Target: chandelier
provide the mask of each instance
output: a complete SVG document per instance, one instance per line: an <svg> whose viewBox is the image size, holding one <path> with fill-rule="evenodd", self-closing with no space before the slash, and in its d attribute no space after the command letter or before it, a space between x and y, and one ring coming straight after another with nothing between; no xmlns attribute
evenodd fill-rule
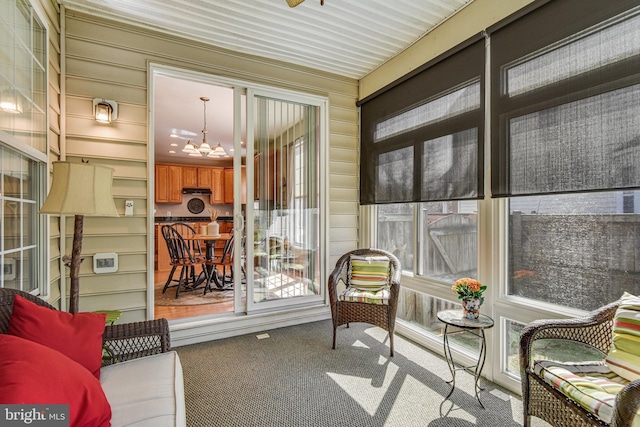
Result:
<svg viewBox="0 0 640 427"><path fill-rule="evenodd" d="M210 99L206 97L199 97L203 101L204 109L204 127L202 131L203 135L202 143L198 146L194 145L189 139L182 151L183 152L188 153L189 156L200 157L204 156L213 158L228 157L228 155L219 142L213 149L208 143L206 137L208 133L206 123L206 104Z"/></svg>

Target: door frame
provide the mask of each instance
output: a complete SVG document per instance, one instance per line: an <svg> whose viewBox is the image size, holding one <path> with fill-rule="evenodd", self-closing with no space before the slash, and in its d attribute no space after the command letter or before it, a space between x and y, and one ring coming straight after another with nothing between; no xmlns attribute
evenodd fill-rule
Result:
<svg viewBox="0 0 640 427"><path fill-rule="evenodd" d="M279 307L269 307L266 311L272 313L279 310L283 312L292 308L319 307L321 314L325 312L328 304L325 285L327 278L327 265L329 254L328 234L329 226L328 186L329 168L329 99L325 97L257 83L223 77L212 74L161 64L149 62L147 71L147 121L148 125L147 198L147 278L146 317L150 320L154 319L154 230L154 196L155 181L153 169L150 165L155 164L154 133L154 98L155 90L154 77L160 75L228 87L234 89L234 117L241 112L241 103L236 101L246 92L247 141L249 138L249 124L252 123L253 111L250 107L249 94L254 93L316 105L320 108L319 175L319 242L321 299L309 303ZM238 216L241 211L241 145L240 120L234 120L234 227L245 225ZM246 314L248 305L241 302L241 286L233 286L236 290L234 309L226 318ZM246 193L247 201L253 199L253 162L246 161ZM180 330L203 325L210 321L200 319L196 322L184 319L173 323L180 323ZM234 271L241 271L241 245L235 245ZM247 259L252 259L253 235L247 231ZM253 204L247 203L245 209L245 217L253 218ZM247 142L247 158L253 155L253 146ZM211 322L217 321L212 314ZM250 276L248 268L246 276Z"/></svg>

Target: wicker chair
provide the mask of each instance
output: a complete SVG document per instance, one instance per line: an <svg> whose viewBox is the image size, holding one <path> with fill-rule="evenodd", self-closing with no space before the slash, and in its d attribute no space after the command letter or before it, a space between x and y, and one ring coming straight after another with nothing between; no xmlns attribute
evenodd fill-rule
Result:
<svg viewBox="0 0 640 427"><path fill-rule="evenodd" d="M335 268L328 278L328 286L333 324L333 349L336 349L336 327L346 324L348 328L350 322L363 322L377 326L389 332L390 356L394 355L393 339L398 299L400 288L401 269L399 260L392 253L379 249L357 249L344 254L337 262ZM390 261L390 289L389 304L385 305L356 302L340 301L337 288L340 281L348 287L350 259L350 255L371 256L386 256Z"/></svg>
<svg viewBox="0 0 640 427"><path fill-rule="evenodd" d="M596 310L584 318L566 319L540 320L531 323L523 329L520 340L520 364L524 423L524 427L531 426L531 416L539 417L554 426L574 427L607 425L593 416L573 401L569 399L548 384L533 372L532 359L532 346L536 340L547 339L556 339L569 340L586 344L606 354L611 346L613 319L619 302L615 302ZM626 385L616 396L614 411L610 427L631 427L636 412L640 406L640 379Z"/></svg>
<svg viewBox="0 0 640 427"><path fill-rule="evenodd" d="M110 325L106 325L103 337L103 348L109 356L103 358L102 365L105 366L150 355L168 352L170 348L169 326L166 318L154 320ZM28 293L12 289L0 288L0 333L5 334L7 332L13 308L14 295L19 295L39 305L55 310L55 308L43 300Z"/></svg>

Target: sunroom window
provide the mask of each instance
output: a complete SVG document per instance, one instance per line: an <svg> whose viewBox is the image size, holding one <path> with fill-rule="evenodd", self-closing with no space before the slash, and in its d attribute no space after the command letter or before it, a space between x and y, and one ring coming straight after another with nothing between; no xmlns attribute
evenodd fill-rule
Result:
<svg viewBox="0 0 640 427"><path fill-rule="evenodd" d="M501 92L494 106L494 119L499 117L503 132L494 132L494 151L506 154L506 161L498 162L492 185L493 196L509 196L509 253L507 294L583 310L592 310L619 298L624 291L640 293L640 268L636 266L640 213L640 205L637 201L640 184L640 66L640 33L637 29L640 9L636 8L608 19L531 52L515 52L510 34L497 33L496 50L522 56L510 61L500 68Z"/></svg>
<svg viewBox="0 0 640 427"><path fill-rule="evenodd" d="M34 292L46 291L45 275L43 268L46 251L44 247L45 237L45 220L37 213L46 188L47 140L47 29L31 4L23 0L0 2L0 93L0 286Z"/></svg>

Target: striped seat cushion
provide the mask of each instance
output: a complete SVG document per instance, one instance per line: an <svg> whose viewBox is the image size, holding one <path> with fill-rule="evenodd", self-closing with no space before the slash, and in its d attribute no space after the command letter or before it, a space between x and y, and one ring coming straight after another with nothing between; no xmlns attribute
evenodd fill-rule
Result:
<svg viewBox="0 0 640 427"><path fill-rule="evenodd" d="M343 293L338 296L339 301L356 302L383 305L389 305L390 290L388 286L376 291L362 290L349 285Z"/></svg>
<svg viewBox="0 0 640 427"><path fill-rule="evenodd" d="M610 369L614 372L630 381L640 379L640 297L625 292L621 299L621 302L614 316L613 331L613 338L610 350L605 360Z"/></svg>
<svg viewBox="0 0 640 427"><path fill-rule="evenodd" d="M362 291L375 292L380 290L389 285L389 278L390 264L389 259L385 256L364 256L350 255L349 281L349 285Z"/></svg>
<svg viewBox="0 0 640 427"><path fill-rule="evenodd" d="M611 422L616 395L629 381L610 370L604 362L587 362L579 364L564 364L559 362L546 360L538 360L534 362L534 372L547 383L575 402L589 412L607 424ZM636 414L633 426L640 427L640 414Z"/></svg>

